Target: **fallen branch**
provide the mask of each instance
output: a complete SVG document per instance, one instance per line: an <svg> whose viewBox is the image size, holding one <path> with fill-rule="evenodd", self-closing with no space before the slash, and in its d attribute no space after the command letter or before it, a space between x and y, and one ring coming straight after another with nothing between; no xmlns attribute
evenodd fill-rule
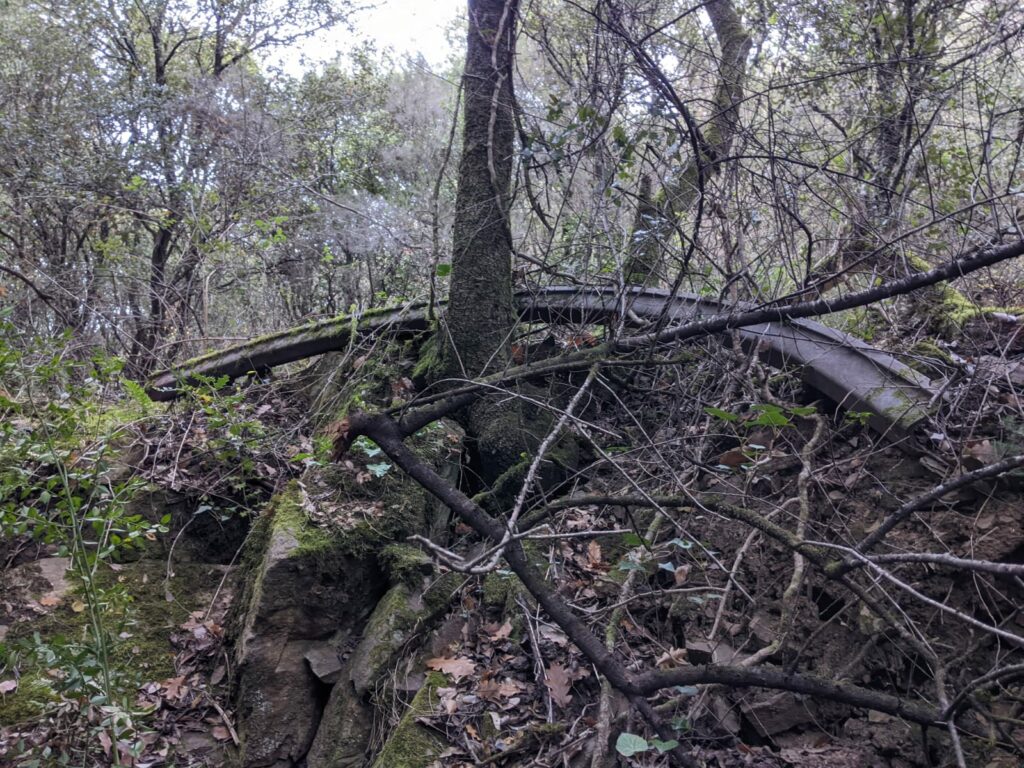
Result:
<svg viewBox="0 0 1024 768"><path fill-rule="evenodd" d="M527 590L612 686L626 695L663 739L674 738L645 698L664 688L680 685L721 684L737 687L763 687L796 692L886 713L924 725L942 725L941 716L937 709L850 684L768 668L751 669L732 666L699 666L632 675L621 662L556 593L538 570L531 565L518 538L512 538L505 551L506 562ZM446 481L405 445L403 430L388 415L359 412L349 416L348 442L359 436L369 437L409 476L448 507L479 534L496 543L502 540L506 532L504 524L492 517L463 493ZM810 561L821 564L819 552L815 548Z"/></svg>

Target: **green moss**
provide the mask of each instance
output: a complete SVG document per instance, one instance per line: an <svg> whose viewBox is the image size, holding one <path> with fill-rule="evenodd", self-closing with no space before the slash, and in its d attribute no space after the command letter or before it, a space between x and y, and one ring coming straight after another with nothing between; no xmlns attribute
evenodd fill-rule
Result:
<svg viewBox="0 0 1024 768"><path fill-rule="evenodd" d="M433 565L429 556L418 548L402 544L392 544L387 546L381 551L379 559L392 583L404 583L413 588L421 582L424 576L430 574L433 570Z"/></svg>
<svg viewBox="0 0 1024 768"><path fill-rule="evenodd" d="M451 603L452 596L462 583L463 577L453 572L442 576L422 592L404 583L396 583L379 601L366 625L361 641L352 660L354 684L358 693L369 690L413 635L425 631L447 610Z"/></svg>
<svg viewBox="0 0 1024 768"><path fill-rule="evenodd" d="M906 362L910 368L929 377L934 378L941 373L942 365L955 365L950 353L931 340L921 340L914 344L907 355Z"/></svg>
<svg viewBox="0 0 1024 768"><path fill-rule="evenodd" d="M424 686L418 692L397 725L388 738L382 750L373 763L371 768L428 768L449 745L438 735L417 721L433 715L437 705L437 688L447 685L447 677L437 672L431 672L427 676Z"/></svg>
<svg viewBox="0 0 1024 768"><path fill-rule="evenodd" d="M298 544L291 557L309 557L320 563L331 561L339 544L336 537L329 531L311 524L303 507L302 490L298 482L293 481L273 499L268 513L271 532L284 531L295 537Z"/></svg>
<svg viewBox="0 0 1024 768"><path fill-rule="evenodd" d="M419 617L411 602L412 597L408 588L402 583L391 588L378 603L366 625L365 636L374 640L365 657L359 658L360 672L366 674L368 682L372 681L386 666L392 655L407 638L409 633L415 626Z"/></svg>
<svg viewBox="0 0 1024 768"><path fill-rule="evenodd" d="M929 414L919 401L915 400L907 393L896 387L884 386L870 391L867 397L867 401L877 406L887 402L891 404L875 409L879 416L882 416L906 431L911 429Z"/></svg>
<svg viewBox="0 0 1024 768"><path fill-rule="evenodd" d="M425 615L431 618L438 616L450 606L453 597L465 581L466 577L456 572L449 572L439 577L424 591L423 598L425 605Z"/></svg>
<svg viewBox="0 0 1024 768"><path fill-rule="evenodd" d="M911 347L910 354L913 355L931 358L950 364L954 362L952 357L948 351L938 346L934 341L928 340L920 340Z"/></svg>
<svg viewBox="0 0 1024 768"><path fill-rule="evenodd" d="M40 670L19 678L17 690L4 694L0 694L0 728L36 721L60 700L50 683L42 676Z"/></svg>
<svg viewBox="0 0 1024 768"><path fill-rule="evenodd" d="M203 564L183 564L175 566L173 578L166 582L166 561L140 560L120 567L117 571L102 567L97 573L95 589L103 600L103 629L111 641L109 659L112 677L123 690L134 690L140 683L163 680L175 674L175 651L169 637L194 611L206 608L223 575L221 569ZM89 626L89 610L82 610L83 591L80 585L67 594L60 605L31 621L14 624L6 639L6 645L23 648L19 689L0 702L0 725L9 724L27 708L42 706L34 711L37 716L60 698L47 682L44 665L34 655L36 633L42 645L78 651L93 644Z"/></svg>
<svg viewBox="0 0 1024 768"><path fill-rule="evenodd" d="M297 546L291 557L310 559L322 569L332 570L340 558L376 555L385 545L410 532L421 529L426 502L425 491L396 471L382 478L371 478L360 486L350 472L343 468L331 467L320 478L334 490L327 496L314 501L304 498L301 486L294 481L275 497L265 515L269 518L269 533L285 531L296 538ZM305 508L306 504L335 510L339 519L326 525L318 525L311 522Z"/></svg>
<svg viewBox="0 0 1024 768"><path fill-rule="evenodd" d="M215 371L208 365L225 356L256 351L270 343L293 341L302 336L307 336L310 340L326 338L336 339L339 347L356 332L373 328L375 319L391 315L405 307L393 306L372 309L364 311L358 315L340 315L323 320L316 320L278 332L271 333L251 339L243 343L197 356L185 361L171 370L179 381L185 381L205 367L207 375L216 375ZM408 308L412 310L421 309L423 305L415 305ZM167 372L161 372L156 375L161 376Z"/></svg>
<svg viewBox="0 0 1024 768"><path fill-rule="evenodd" d="M978 304L948 283L940 283L931 289L939 301L930 303L928 313L935 321L941 332L950 334L958 332L966 323L973 319L994 313L1017 315L1024 314L1024 307L1016 306L1003 307L999 306L986 306ZM907 256L907 262L914 272L925 272L932 268L928 262L912 254Z"/></svg>
<svg viewBox="0 0 1024 768"><path fill-rule="evenodd" d="M439 349L438 338L436 332L430 335L421 346L417 360L412 370L412 377L414 381L421 382L429 381L437 377L441 364L441 355Z"/></svg>
<svg viewBox="0 0 1024 768"><path fill-rule="evenodd" d="M522 593L525 589L517 576L511 572L500 570L495 570L485 575L482 586L483 602L487 607L504 609L514 603L516 596Z"/></svg>

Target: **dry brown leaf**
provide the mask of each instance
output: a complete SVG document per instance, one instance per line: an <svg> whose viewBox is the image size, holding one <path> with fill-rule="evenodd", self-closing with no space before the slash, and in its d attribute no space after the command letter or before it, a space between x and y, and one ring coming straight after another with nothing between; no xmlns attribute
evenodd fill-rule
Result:
<svg viewBox="0 0 1024 768"><path fill-rule="evenodd" d="M489 634L489 638L493 641L497 641L504 640L509 638L512 630L511 622L507 621L500 625L492 624L485 627Z"/></svg>
<svg viewBox="0 0 1024 768"><path fill-rule="evenodd" d="M492 678L481 683L477 688L476 692L481 698L491 701L496 701L500 699L507 699L521 692L523 688L523 684L513 680L506 678L500 682Z"/></svg>
<svg viewBox="0 0 1024 768"><path fill-rule="evenodd" d="M742 448L735 448L721 454L718 460L718 464L734 468L749 462L750 460L745 454Z"/></svg>
<svg viewBox="0 0 1024 768"><path fill-rule="evenodd" d="M679 565L674 572L674 581L676 586L683 586L688 580L691 568L689 565Z"/></svg>
<svg viewBox="0 0 1024 768"><path fill-rule="evenodd" d="M61 602L61 597L51 594L49 594L44 596L39 599L39 604L45 607L53 607L59 605Z"/></svg>
<svg viewBox="0 0 1024 768"><path fill-rule="evenodd" d="M572 696L570 692L571 686L571 680L567 670L560 663L556 662L550 665L545 673L545 682L551 697L552 701L562 708L565 709L572 700Z"/></svg>
<svg viewBox="0 0 1024 768"><path fill-rule="evenodd" d="M452 687L439 687L436 692L440 700L441 708L446 714L454 714L458 709L457 689Z"/></svg>
<svg viewBox="0 0 1024 768"><path fill-rule="evenodd" d="M476 664L470 659L463 657L453 658L438 657L427 660L426 666L431 669L442 672L451 676L456 682L473 673L476 668Z"/></svg>
<svg viewBox="0 0 1024 768"><path fill-rule="evenodd" d="M179 676L166 679L161 684L161 688L164 692L165 698L172 701L180 698L185 687L185 676Z"/></svg>
<svg viewBox="0 0 1024 768"><path fill-rule="evenodd" d="M590 566L599 566L602 562L602 552L600 544L597 540L591 540L588 546L587 552L588 558L588 562Z"/></svg>
<svg viewBox="0 0 1024 768"><path fill-rule="evenodd" d="M507 678L505 678L499 686L499 695L503 698L509 698L523 691L524 685L517 681Z"/></svg>
<svg viewBox="0 0 1024 768"><path fill-rule="evenodd" d="M496 680L490 679L482 682L477 686L476 691L477 695L484 700L493 701L497 700L500 695L500 683Z"/></svg>
<svg viewBox="0 0 1024 768"><path fill-rule="evenodd" d="M228 728L222 725L218 725L211 728L211 733L216 740L225 741L232 739Z"/></svg>
<svg viewBox="0 0 1024 768"><path fill-rule="evenodd" d="M990 464L994 463L998 460L998 456L990 440L985 439L968 441L963 450L962 457L965 468L969 470L974 470Z"/></svg>
<svg viewBox="0 0 1024 768"><path fill-rule="evenodd" d="M546 625L540 628L539 633L541 637L560 646L565 646L568 642L568 637L558 628Z"/></svg>

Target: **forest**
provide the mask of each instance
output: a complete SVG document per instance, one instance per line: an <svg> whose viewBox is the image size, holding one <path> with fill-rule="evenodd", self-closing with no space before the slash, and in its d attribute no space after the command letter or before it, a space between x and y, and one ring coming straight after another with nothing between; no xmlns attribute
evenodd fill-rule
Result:
<svg viewBox="0 0 1024 768"><path fill-rule="evenodd" d="M441 15L441 4L332 0L0 0L0 765L16 768L512 768L1017 768L1024 764L1024 100L1024 6L1000 0L468 0L448 28L444 50L396 53L365 32L360 13Z"/></svg>

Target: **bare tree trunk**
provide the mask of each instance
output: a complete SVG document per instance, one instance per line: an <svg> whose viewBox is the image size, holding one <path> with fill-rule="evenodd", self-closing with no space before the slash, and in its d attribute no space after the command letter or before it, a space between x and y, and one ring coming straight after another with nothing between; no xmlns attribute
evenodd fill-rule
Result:
<svg viewBox="0 0 1024 768"><path fill-rule="evenodd" d="M467 54L463 78L464 100L463 150L459 166L457 198L453 235L453 258L446 340L442 368L447 375L472 377L501 367L509 357L510 333L514 323L512 291L511 239L508 210L514 134L511 82L517 0L470 0Z"/></svg>
<svg viewBox="0 0 1024 768"><path fill-rule="evenodd" d="M739 105L743 97L747 56L753 42L731 0L711 0L705 6L720 47L719 75L711 118L703 131L698 132L695 123L688 126L692 133L693 156L675 178L663 186L658 207L662 221L657 230L650 232L654 240L671 237L677 218L700 202L706 180L720 171L722 158L727 157L739 123ZM650 238L645 238L648 246L633 250L625 273L629 282L647 284L657 282L654 265L650 263ZM660 92L682 112L688 123L690 119L678 96L657 69L655 64L638 47L632 46L640 68Z"/></svg>

